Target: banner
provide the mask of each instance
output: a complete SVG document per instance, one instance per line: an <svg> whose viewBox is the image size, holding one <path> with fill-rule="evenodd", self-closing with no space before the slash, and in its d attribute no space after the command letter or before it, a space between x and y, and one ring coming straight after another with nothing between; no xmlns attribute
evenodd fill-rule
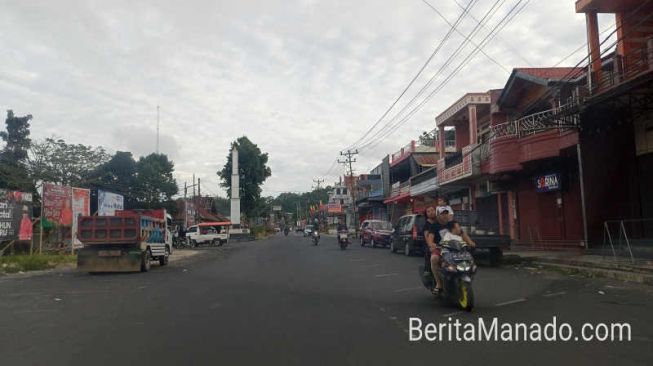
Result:
<svg viewBox="0 0 653 366"><path fill-rule="evenodd" d="M72 210L73 216L72 225L73 245L75 249L83 247L82 243L77 238L77 230L78 218L80 215L85 216L90 216L90 190L86 189L76 188L72 188Z"/></svg>
<svg viewBox="0 0 653 366"><path fill-rule="evenodd" d="M73 214L72 209L72 188L69 186L65 186L48 183L43 183L43 215L46 220L55 225L70 226L72 225Z"/></svg>
<svg viewBox="0 0 653 366"><path fill-rule="evenodd" d="M11 240L15 240L28 241L32 239L32 193L27 193L0 189L0 241Z"/></svg>
<svg viewBox="0 0 653 366"><path fill-rule="evenodd" d="M121 195L101 190L98 190L98 216L114 216L116 210L124 210L124 197Z"/></svg>

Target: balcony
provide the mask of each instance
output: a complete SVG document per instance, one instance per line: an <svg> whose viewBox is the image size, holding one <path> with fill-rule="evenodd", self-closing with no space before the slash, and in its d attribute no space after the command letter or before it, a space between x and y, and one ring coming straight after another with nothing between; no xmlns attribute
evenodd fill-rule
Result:
<svg viewBox="0 0 653 366"><path fill-rule="evenodd" d="M620 86L625 85L645 75L653 72L653 37L648 37L641 47L633 49L625 55L613 54L609 57L603 60L601 70L597 72L592 72L591 77L591 81L588 83L589 95L593 97L615 89Z"/></svg>
<svg viewBox="0 0 653 366"><path fill-rule="evenodd" d="M485 173L493 174L510 171L520 170L524 162L558 156L561 150L574 145L578 142L577 129L580 121L578 112L579 98L570 98L567 103L556 108L532 114L519 119L491 126L490 136L488 141L480 146L479 158L483 163Z"/></svg>
<svg viewBox="0 0 653 366"><path fill-rule="evenodd" d="M444 159L440 159L438 166L438 174L437 178L440 185L444 185L476 175L480 174L480 151L477 144L465 146L462 150L462 152L458 153Z"/></svg>
<svg viewBox="0 0 653 366"><path fill-rule="evenodd" d="M389 197L384 201L385 204L402 202L403 201L410 198L410 181L406 181L404 182L397 182L391 186L391 193Z"/></svg>

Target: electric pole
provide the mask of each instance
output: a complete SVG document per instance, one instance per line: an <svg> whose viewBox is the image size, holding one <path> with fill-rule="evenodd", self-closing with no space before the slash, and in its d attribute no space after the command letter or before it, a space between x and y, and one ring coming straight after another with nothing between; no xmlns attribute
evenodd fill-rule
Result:
<svg viewBox="0 0 653 366"><path fill-rule="evenodd" d="M353 217L353 223L356 231L358 231L358 225L355 223L357 222L356 213L357 211L355 207L356 202L356 198L354 186L354 179L353 181L354 173L352 163L356 162L356 158L351 158L359 153L357 149L354 151L348 150L345 152L341 151L340 155L346 158L343 160L338 159L338 163L346 165L344 166L349 168L349 172L350 182L351 186L349 187L352 200L351 208Z"/></svg>
<svg viewBox="0 0 653 366"><path fill-rule="evenodd" d="M313 181L316 185L316 190L319 190L320 188L321 183L325 182L324 181L324 179L313 179Z"/></svg>

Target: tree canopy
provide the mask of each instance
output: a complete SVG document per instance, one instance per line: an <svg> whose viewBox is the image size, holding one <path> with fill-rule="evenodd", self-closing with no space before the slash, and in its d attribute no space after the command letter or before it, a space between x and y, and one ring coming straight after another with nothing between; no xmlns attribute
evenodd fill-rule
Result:
<svg viewBox="0 0 653 366"><path fill-rule="evenodd" d="M23 190L32 190L32 183L28 175L27 165L28 151L31 145L30 134L30 121L33 115L28 115L21 117L15 116L12 110L8 110L5 122L6 126L6 131L0 131L0 136L5 144L3 148L0 152L0 188Z"/></svg>
<svg viewBox="0 0 653 366"><path fill-rule="evenodd" d="M221 179L221 186L227 189L228 198L231 198L232 151L233 146L237 147L239 155L238 164L240 179L240 188L241 210L247 217L257 217L262 206L261 197L261 186L268 177L271 176L271 169L267 166L268 160L268 154L262 152L258 146L251 141L246 136L242 136L232 143L227 158L227 162L221 171L216 172Z"/></svg>
<svg viewBox="0 0 653 366"><path fill-rule="evenodd" d="M174 168L174 163L164 154L158 154L154 153L140 158L136 165L136 174L134 195L141 208L160 208L172 201L172 196L178 193L178 186L173 176Z"/></svg>

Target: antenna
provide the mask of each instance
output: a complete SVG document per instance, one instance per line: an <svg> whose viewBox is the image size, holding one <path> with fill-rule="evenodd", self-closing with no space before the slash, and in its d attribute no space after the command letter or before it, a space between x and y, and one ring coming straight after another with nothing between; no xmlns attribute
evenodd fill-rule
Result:
<svg viewBox="0 0 653 366"><path fill-rule="evenodd" d="M160 120L160 108L158 104L157 106L157 120L156 139L156 153L158 156L159 152L159 142Z"/></svg>

